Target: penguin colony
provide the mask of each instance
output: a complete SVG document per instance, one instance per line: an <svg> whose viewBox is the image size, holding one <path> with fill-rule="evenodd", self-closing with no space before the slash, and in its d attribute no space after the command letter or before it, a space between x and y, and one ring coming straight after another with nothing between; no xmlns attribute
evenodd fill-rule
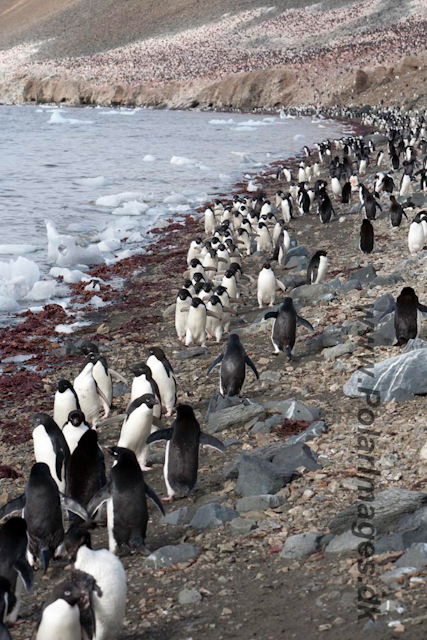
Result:
<svg viewBox="0 0 427 640"><path fill-rule="evenodd" d="M50 563L63 556L73 563L69 578L55 585L42 608L32 637L38 640L114 639L119 636L125 615L126 577L118 551L148 553L146 539L149 516L147 498L164 514L162 501L146 482L150 444L165 440L164 482L167 495L163 503L193 492L197 482L200 445L224 452L226 447L216 438L203 432L191 405L178 404L176 375L162 347L150 347L146 360L129 367L134 377L130 385L121 374L111 369L95 343L86 343L83 348L84 361L74 381L58 380L51 416L40 412L33 416L34 464L29 473L25 492L0 508L0 636L11 638L7 625L17 622L22 591L34 591L34 570L47 571ZM274 352L292 360L299 325L312 332L315 328L299 314L277 274L282 272L292 245L292 219L317 214L321 224L328 224L338 213L340 204L359 203L359 248L366 255L375 250L374 226L377 215L386 215L387 204L391 227L398 230L412 205L410 197L420 175L419 190L427 190L427 146L423 117L400 117L380 123L388 136L387 154L376 152L374 143L355 136L318 143L314 152L305 147L305 160L300 163L295 176L288 167L279 167L276 177L279 183L274 204L260 193L253 197L235 197L228 203L217 200L204 213L205 238L195 237L189 246L182 287L174 292L177 298L164 314L174 316L177 339L186 345L206 345L207 340L228 342L207 370L207 376L219 365L219 392L224 396L238 396L242 391L248 366L258 380L258 372L237 333L230 332L231 319L244 306L265 309L261 322L271 322L271 340ZM421 312L427 312L412 287L404 287L395 303L396 345L400 346L418 335ZM427 240L427 211L418 211L409 224L408 247L412 255L422 250ZM328 272L327 252L317 248L308 262L306 285L320 284ZM98 435L104 426L122 422L116 445L107 450L114 464L108 474ZM130 400L124 413L111 417L114 379L130 387ZM102 526L106 523L109 548L93 549L90 530L96 520ZM245 259L254 254L261 261L257 280L245 273ZM363 182L369 166L376 172L372 192ZM320 171L329 172L329 180L320 179ZM172 417L169 428L164 421Z"/></svg>

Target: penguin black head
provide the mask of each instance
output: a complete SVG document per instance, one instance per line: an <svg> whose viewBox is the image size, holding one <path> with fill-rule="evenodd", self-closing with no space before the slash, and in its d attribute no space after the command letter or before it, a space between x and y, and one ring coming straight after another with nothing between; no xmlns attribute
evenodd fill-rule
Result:
<svg viewBox="0 0 427 640"><path fill-rule="evenodd" d="M202 288L204 292L209 293L212 291L213 287L211 283L205 282L203 283L202 284Z"/></svg>
<svg viewBox="0 0 427 640"><path fill-rule="evenodd" d="M210 240L206 240L204 243L204 247L208 250L212 248L212 242Z"/></svg>
<svg viewBox="0 0 427 640"><path fill-rule="evenodd" d="M38 478L48 478L46 477L52 478L50 471L50 470L47 464L42 462L38 462L33 465L30 472L30 477L31 479Z"/></svg>
<svg viewBox="0 0 427 640"><path fill-rule="evenodd" d="M157 358L157 359L161 361L165 359L165 354L162 348L158 347L154 346L156 347L150 347L148 350L149 356L153 356Z"/></svg>
<svg viewBox="0 0 427 640"><path fill-rule="evenodd" d="M178 298L183 301L187 299L192 297L188 290L186 289L181 289L178 293Z"/></svg>
<svg viewBox="0 0 427 640"><path fill-rule="evenodd" d="M220 251L226 251L226 248L224 244L222 243L220 243L217 248L219 252Z"/></svg>
<svg viewBox="0 0 427 640"><path fill-rule="evenodd" d="M192 286L192 281L189 279L185 279L184 282L184 288L188 288Z"/></svg>
<svg viewBox="0 0 427 640"><path fill-rule="evenodd" d="M226 238L225 240L225 244L230 250L234 251L235 247L236 248L232 239L233 238Z"/></svg>
<svg viewBox="0 0 427 640"><path fill-rule="evenodd" d="M215 295L212 295L209 301L214 306L218 304L221 306L222 306L222 304L219 297Z"/></svg>
<svg viewBox="0 0 427 640"><path fill-rule="evenodd" d="M398 301L407 303L418 302L418 298L413 288L409 287L404 287L401 292L398 298Z"/></svg>
<svg viewBox="0 0 427 640"><path fill-rule="evenodd" d="M85 423L85 416L83 412L78 410L73 410L75 411L70 412L68 416L68 422L72 424L73 426L78 427L82 424Z"/></svg>
<svg viewBox="0 0 427 640"><path fill-rule="evenodd" d="M123 447L113 446L108 449L109 452L117 462L119 464L123 463L123 467L124 466L128 467L137 465L138 468L140 468L136 458L135 453L131 450L127 448ZM114 466L113 470L117 468Z"/></svg>
<svg viewBox="0 0 427 640"><path fill-rule="evenodd" d="M65 535L64 542L64 546L65 554L74 562L76 559L77 553L81 546L85 546L91 549L91 537L89 531L77 526L71 526Z"/></svg>
<svg viewBox="0 0 427 640"><path fill-rule="evenodd" d="M126 412L128 416L137 408L144 404L150 409L153 409L157 403L156 399L153 394L144 394L137 398L131 403Z"/></svg>
<svg viewBox="0 0 427 640"><path fill-rule="evenodd" d="M192 268L196 268L197 266L201 266L201 263L199 259L197 258L193 258L190 262L190 267Z"/></svg>
<svg viewBox="0 0 427 640"><path fill-rule="evenodd" d="M195 283L203 281L205 281L205 278L202 273L199 272L194 274L193 279Z"/></svg>
<svg viewBox="0 0 427 640"><path fill-rule="evenodd" d="M217 287L216 287L215 291L216 295L220 296L224 294L225 293L227 293L227 289L221 285Z"/></svg>
<svg viewBox="0 0 427 640"><path fill-rule="evenodd" d="M199 296L200 293L203 289L204 283L202 282L197 282L194 287L196 296Z"/></svg>
<svg viewBox="0 0 427 640"><path fill-rule="evenodd" d="M3 524L1 528L2 531L7 531L9 534L14 536L17 540L27 535L27 526L26 522L23 518L19 517L12 517ZM0 615L0 620L2 619Z"/></svg>
<svg viewBox="0 0 427 640"><path fill-rule="evenodd" d="M88 355L91 353L99 353L99 348L97 344L89 341L84 341L86 342L83 342L81 347L81 351L84 355Z"/></svg>
<svg viewBox="0 0 427 640"><path fill-rule="evenodd" d="M293 300L291 297L285 297L280 307L281 310L285 311L292 310L294 309Z"/></svg>
<svg viewBox="0 0 427 640"><path fill-rule="evenodd" d="M177 418L175 419L179 420L181 419L190 420L196 420L193 408L189 405L183 404L181 404L176 407Z"/></svg>
<svg viewBox="0 0 427 640"><path fill-rule="evenodd" d="M204 304L202 300L198 297L193 297L191 304L191 306L195 307L196 309L200 305L204 306Z"/></svg>
<svg viewBox="0 0 427 640"><path fill-rule="evenodd" d="M58 383L57 388L60 393L64 393L65 391L69 389L73 389L73 387L70 381L65 379L61 379Z"/></svg>
<svg viewBox="0 0 427 640"><path fill-rule="evenodd" d="M216 236L214 236L209 244L211 248L214 244L215 246L218 245L220 243L220 239Z"/></svg>
<svg viewBox="0 0 427 640"><path fill-rule="evenodd" d="M133 374L137 377L144 375L149 379L152 377L152 373L150 367L143 362L142 362L131 366L130 369Z"/></svg>
<svg viewBox="0 0 427 640"><path fill-rule="evenodd" d="M50 597L47 602L47 603L51 604L57 600L60 599L64 600L72 607L78 604L81 594L80 588L75 584L69 581L65 581L55 586Z"/></svg>
<svg viewBox="0 0 427 640"><path fill-rule="evenodd" d="M90 352L84 362L84 366L85 366L90 363L94 365L99 361L103 359L105 363L105 360L99 353L91 352Z"/></svg>
<svg viewBox="0 0 427 640"><path fill-rule="evenodd" d="M241 273L242 273L242 271L241 267L238 263L234 262L230 264L229 270L235 275L238 271Z"/></svg>
<svg viewBox="0 0 427 640"><path fill-rule="evenodd" d="M240 338L237 334L231 333L228 337L228 344L231 345L235 345L240 344Z"/></svg>
<svg viewBox="0 0 427 640"><path fill-rule="evenodd" d="M224 276L227 278L232 278L234 275L233 269L232 271L231 268L226 270Z"/></svg>
<svg viewBox="0 0 427 640"><path fill-rule="evenodd" d="M198 236L198 237L195 238L194 241L197 245L201 245L202 243L202 238Z"/></svg>
<svg viewBox="0 0 427 640"><path fill-rule="evenodd" d="M263 269L271 269L271 264L269 262L265 262L263 266Z"/></svg>
<svg viewBox="0 0 427 640"><path fill-rule="evenodd" d="M50 428L56 429L57 425L53 419L47 414L40 412L38 412L31 417L32 422L35 426L42 425L47 429L52 429Z"/></svg>

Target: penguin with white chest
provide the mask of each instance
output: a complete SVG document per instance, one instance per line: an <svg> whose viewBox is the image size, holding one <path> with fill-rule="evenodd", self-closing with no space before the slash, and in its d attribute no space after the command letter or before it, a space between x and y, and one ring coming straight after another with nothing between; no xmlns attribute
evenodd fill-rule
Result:
<svg viewBox="0 0 427 640"><path fill-rule="evenodd" d="M93 370L94 366L93 362L87 362L79 375L74 380L73 385L79 400L80 406L88 422L95 428L100 418L100 412L101 408L100 404L101 398L109 406L109 400L98 386L93 375Z"/></svg>
<svg viewBox="0 0 427 640"><path fill-rule="evenodd" d="M20 605L22 588L24 585L27 592L31 592L34 581L33 570L26 558L28 544L27 531L27 526L25 520L19 517L13 517L3 524L0 530L0 576L8 581L7 595L3 617L0 616L0 621L6 621L10 623L16 622L18 616Z"/></svg>
<svg viewBox="0 0 427 640"><path fill-rule="evenodd" d="M109 416L112 404L113 396L113 377L128 386L128 383L124 377L109 366L105 357L96 352L89 352L85 364L92 362L93 366L92 374L97 386L98 391L104 410L104 419Z"/></svg>
<svg viewBox="0 0 427 640"><path fill-rule="evenodd" d="M217 342L220 342L223 334L223 321L224 311L219 297L215 295L212 295L206 304L207 313L210 312L208 316L207 314L206 325L207 337L215 338ZM218 318L212 316L211 314L215 314Z"/></svg>
<svg viewBox="0 0 427 640"><path fill-rule="evenodd" d="M67 421L70 412L76 410L80 410L80 406L78 398L74 388L70 381L63 379L61 379L58 383L54 399L54 403L53 418L57 425L62 429Z"/></svg>
<svg viewBox="0 0 427 640"><path fill-rule="evenodd" d="M156 418L160 418L162 413L161 398L160 392L157 383L154 379L150 367L145 363L141 362L131 367L131 370L134 375L134 378L132 382L130 402L129 404L138 398L146 394L152 394L158 402L153 408L153 416Z"/></svg>
<svg viewBox="0 0 427 640"><path fill-rule="evenodd" d="M226 349L210 366L206 374L209 375L215 366L221 364L220 373L220 393L224 396L238 396L244 384L246 373L246 364L251 368L257 379L260 379L257 370L254 364L247 354L237 334L230 334Z"/></svg>
<svg viewBox="0 0 427 640"><path fill-rule="evenodd" d="M157 384L160 394L162 406L167 417L170 416L175 406L177 397L176 390L176 379L171 365L162 348L158 347L152 347L148 349L148 356L147 363L151 370L153 378ZM188 318L187 332L190 322L190 316Z"/></svg>
<svg viewBox="0 0 427 640"><path fill-rule="evenodd" d="M10 501L0 509L0 521L10 515L20 515L25 518L29 543L27 551L27 559L30 566L34 565L35 559L40 559L44 574L52 558L63 541L64 534L62 508L67 509L81 517L85 521L89 520L86 510L75 501L59 493L57 486L50 473L49 468L46 463L35 463L31 470L24 494Z"/></svg>
<svg viewBox="0 0 427 640"><path fill-rule="evenodd" d="M107 505L107 525L109 540L109 549L111 553L116 553L123 545L127 547L133 552L146 552L145 543L148 519L148 513L146 495L152 500L163 515L165 514L161 501L155 493L145 482L143 473L133 451L120 447L113 447L109 450L115 459L107 485L97 493L88 505L88 512L92 518L97 511L106 501Z"/></svg>
<svg viewBox="0 0 427 640"><path fill-rule="evenodd" d="M43 462L48 465L52 476L61 492L64 493L65 487L65 479L66 471L70 456L70 451L65 436L54 420L46 414L42 413L38 413L33 416L32 420L36 426L32 433L34 448L34 454L36 462Z"/></svg>
<svg viewBox="0 0 427 640"><path fill-rule="evenodd" d="M185 314L185 310L188 313L189 308L191 304L192 296L187 289L181 289L178 293L176 301L175 314L175 327L177 335L179 341L183 342L185 340L187 325L187 317Z"/></svg>
<svg viewBox="0 0 427 640"><path fill-rule="evenodd" d="M327 254L326 250L318 250L312 257L309 264L307 271L307 275L306 280L307 284L318 284L322 282L326 276L328 263Z"/></svg>
<svg viewBox="0 0 427 640"><path fill-rule="evenodd" d="M64 542L64 549L67 555L73 560L75 569L93 577L102 594L100 597L95 591L93 597L93 609L95 620L95 634L92 640L116 640L123 625L125 613L127 588L125 571L121 562L116 556L106 549L92 550L90 532L73 526L66 534Z"/></svg>
<svg viewBox="0 0 427 640"><path fill-rule="evenodd" d="M164 468L164 475L168 496L164 501L172 501L176 493L183 493L187 496L194 488L197 481L200 445L210 446L221 452L225 452L225 446L216 438L201 431L200 426L194 414L192 407L188 405L179 405L177 409L177 416L170 429L160 430L149 437L150 444L157 441L167 440Z"/></svg>
<svg viewBox="0 0 427 640"><path fill-rule="evenodd" d="M86 422L85 417L82 411L73 411L68 415L68 420L63 429L63 434L66 440L71 455L77 446L80 439L91 427Z"/></svg>
<svg viewBox="0 0 427 640"><path fill-rule="evenodd" d="M423 249L425 243L424 230L422 222L415 218L410 225L408 235L408 247L411 255L418 253Z"/></svg>
<svg viewBox="0 0 427 640"><path fill-rule="evenodd" d="M283 290L285 290L284 285L276 277L270 263L266 262L258 275L257 290L257 297L260 310L264 304L268 304L270 307L274 305L276 294L276 290L278 286Z"/></svg>
<svg viewBox="0 0 427 640"><path fill-rule="evenodd" d="M298 315L293 304L293 300L289 297L285 297L283 302L277 312L268 312L264 317L264 319L274 318L274 320L271 338L274 348L274 353L277 354L281 351L285 352L290 360L293 357L292 352L296 339L296 327L298 323L312 331L315 330L309 322Z"/></svg>
<svg viewBox="0 0 427 640"><path fill-rule="evenodd" d="M156 403L155 397L151 394L146 394L132 401L126 412L126 416L121 430L118 447L131 449L134 452L142 470L151 470L146 464L148 451L147 439L152 430L153 420L153 408Z"/></svg>

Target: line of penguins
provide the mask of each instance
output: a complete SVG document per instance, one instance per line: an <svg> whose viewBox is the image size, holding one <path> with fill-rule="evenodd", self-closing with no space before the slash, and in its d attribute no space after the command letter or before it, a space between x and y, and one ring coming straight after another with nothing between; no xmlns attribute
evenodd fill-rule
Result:
<svg viewBox="0 0 427 640"><path fill-rule="evenodd" d="M33 416L33 440L35 464L31 468L24 493L10 501L0 509L0 600L0 640L11 638L8 627L17 623L23 588L31 593L34 588L34 572L39 566L45 575L51 560L65 558L73 562L70 577L56 585L43 606L31 637L37 640L113 640L117 638L124 620L127 588L125 571L117 555L120 551L149 554L145 544L149 517L147 498L165 515L162 501L146 482L144 472L150 469L146 464L149 445L157 441L166 441L164 477L169 502L178 495L191 495L197 483L200 445L205 445L224 453L225 447L218 439L202 431L191 406L177 403L177 381L172 367L161 346L148 349L148 359L131 367L133 377L129 402L125 413L111 416L114 379L128 385L123 376L111 368L95 343L87 342L81 347L85 358L82 369L73 382L63 379L58 382L53 405L53 417L41 412ZM98 441L98 429L123 422L117 445L107 448L113 464L108 478L103 450ZM92 549L91 530L96 524L103 525L106 520L109 548ZM162 418L173 414L172 427L165 428Z"/></svg>

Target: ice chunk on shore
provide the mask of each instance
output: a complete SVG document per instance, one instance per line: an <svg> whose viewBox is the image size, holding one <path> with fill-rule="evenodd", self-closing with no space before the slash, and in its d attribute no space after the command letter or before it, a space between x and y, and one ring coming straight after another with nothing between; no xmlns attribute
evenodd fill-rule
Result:
<svg viewBox="0 0 427 640"><path fill-rule="evenodd" d="M33 245L17 244L4 244L0 246L0 255L20 255L35 252L37 249L37 247Z"/></svg>
<svg viewBox="0 0 427 640"><path fill-rule="evenodd" d="M107 306L108 303L101 299L103 298L100 297L95 295L89 300L89 304L98 309L99 308L101 308Z"/></svg>
<svg viewBox="0 0 427 640"><path fill-rule="evenodd" d="M58 233L55 225L50 221L46 221L48 244L48 262L55 263L60 267L70 267L76 265L87 265L100 264L104 262L101 252L96 244L90 244L87 246L80 246L74 237L67 235Z"/></svg>
<svg viewBox="0 0 427 640"><path fill-rule="evenodd" d="M135 200L132 201L126 202L120 207L116 208L112 211L112 215L129 216L136 216L140 215L145 212L149 209L149 205L145 203Z"/></svg>
<svg viewBox="0 0 427 640"><path fill-rule="evenodd" d="M55 291L56 287L56 283L53 279L49 281L40 281L36 282L31 290L26 297L27 300L39 301L51 298Z"/></svg>
<svg viewBox="0 0 427 640"><path fill-rule="evenodd" d="M22 284L26 286L27 290L25 294L29 291L40 278L40 271L38 265L33 261L21 256L16 259L12 259L8 262L0 262L0 284ZM17 296L13 296L12 297L17 298Z"/></svg>
<svg viewBox="0 0 427 640"><path fill-rule="evenodd" d="M121 193L108 195L99 197L94 203L98 206L102 206L115 208L121 205L122 203L137 200L142 200L145 198L141 192L123 192Z"/></svg>
<svg viewBox="0 0 427 640"><path fill-rule="evenodd" d="M15 299L7 296L0 295L0 311L3 312L11 312L16 311L19 309L19 305Z"/></svg>
<svg viewBox="0 0 427 640"><path fill-rule="evenodd" d="M120 248L121 244L120 240L112 238L113 239L110 239L104 240L98 243L98 247L100 251L104 252L108 252L115 251Z"/></svg>
<svg viewBox="0 0 427 640"><path fill-rule="evenodd" d="M74 283L78 283L82 280L87 278L86 274L79 270L72 270L65 268L55 267L51 267L49 274L53 277L62 277L64 282L68 284Z"/></svg>
<svg viewBox="0 0 427 640"><path fill-rule="evenodd" d="M168 204L187 204L188 202L188 198L183 194L173 192L171 195L164 198L163 203Z"/></svg>
<svg viewBox="0 0 427 640"><path fill-rule="evenodd" d="M254 192L258 190L258 188L256 184L251 180L250 180L247 186L247 191L250 192Z"/></svg>

